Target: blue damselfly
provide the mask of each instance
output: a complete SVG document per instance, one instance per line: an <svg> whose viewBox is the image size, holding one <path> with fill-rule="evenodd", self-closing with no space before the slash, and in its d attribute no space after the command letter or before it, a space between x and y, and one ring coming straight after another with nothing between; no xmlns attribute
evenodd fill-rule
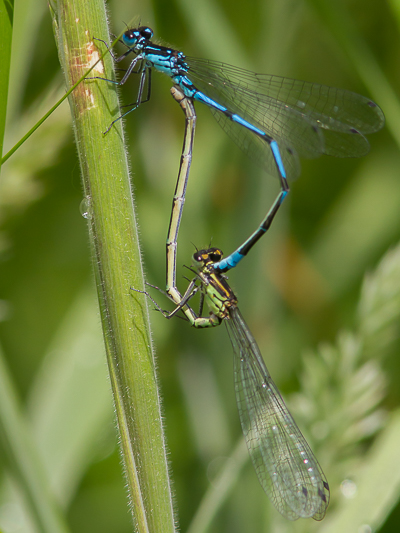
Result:
<svg viewBox="0 0 400 533"><path fill-rule="evenodd" d="M129 49L119 57L112 56L118 63L131 54L135 55L121 81L107 80L122 86L133 72L140 75L137 97L131 108L111 123L106 132L110 130L114 123L150 99L152 69L167 74L176 85L176 98L181 104L186 114L185 140L190 140L186 155L190 159L194 133L194 100L207 105L220 125L244 152L257 162L270 174L279 177L280 191L272 206L255 232L229 256L214 265L216 271L225 272L236 266L263 234L267 231L289 190L288 179L295 179L300 173L300 157L313 158L323 154L339 157L356 157L365 155L370 149L365 135L382 129L385 115L371 99L349 91L318 84L270 75L256 73L219 62L185 56L181 51L152 42L153 30L146 25L126 30L122 37L122 43ZM175 286L175 273L169 275L168 270L176 259L177 238L190 166L190 161L185 172L180 172L179 179L185 179L185 185L177 184L176 189L182 192L172 211L167 247L174 247L173 260L167 261L167 293ZM181 102L185 96L191 103Z"/></svg>

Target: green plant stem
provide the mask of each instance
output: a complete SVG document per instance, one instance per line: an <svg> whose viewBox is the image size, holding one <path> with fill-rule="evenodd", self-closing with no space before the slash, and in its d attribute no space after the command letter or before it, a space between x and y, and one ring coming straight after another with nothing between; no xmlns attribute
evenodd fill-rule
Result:
<svg viewBox="0 0 400 533"><path fill-rule="evenodd" d="M12 0L0 0L0 158L2 154L4 134L6 118L9 77L13 25L14 3Z"/></svg>
<svg viewBox="0 0 400 533"><path fill-rule="evenodd" d="M90 240L109 370L120 436L121 448L136 531L158 533L175 531L172 501L160 411L160 406L148 320L147 303L143 294L130 290L143 288L143 277L128 168L123 142L122 125L119 121L106 136L102 133L119 112L115 86L109 83L93 80L89 80L79 85L69 98L87 206ZM109 42L104 5L98 0L59 0L54 8L54 25L61 63L65 74L67 87L73 85L103 50L92 41L93 35ZM113 74L111 57L107 55L104 61L99 63L92 75L110 78Z"/></svg>
<svg viewBox="0 0 400 533"><path fill-rule="evenodd" d="M31 136L49 117L69 96L84 80L85 78L89 76L92 70L94 70L98 63L98 62L102 61L104 56L108 53L106 49L101 55L100 54L94 64L89 65L90 67L87 71L80 76L80 77L52 107L41 118L6 154L2 157L0 163L3 164L19 149L21 145L25 143ZM118 41L119 37L115 40L115 44Z"/></svg>

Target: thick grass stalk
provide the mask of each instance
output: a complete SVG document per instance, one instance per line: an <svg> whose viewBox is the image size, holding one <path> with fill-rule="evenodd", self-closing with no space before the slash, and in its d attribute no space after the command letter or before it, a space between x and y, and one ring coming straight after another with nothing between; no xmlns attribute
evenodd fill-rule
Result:
<svg viewBox="0 0 400 533"><path fill-rule="evenodd" d="M124 149L122 127L119 121L106 136L102 133L119 113L115 86L105 82L93 80L81 83L69 98L86 202L85 210L87 218L109 370L120 436L121 448L136 531L160 533L174 531L173 510L155 369L148 320L147 304L143 295L130 289L143 289L143 276L127 161ZM54 7L54 25L60 58L68 89L99 56L98 41L91 40L93 36L109 41L104 6L99 0L59 0ZM112 60L108 55L92 72L93 76L113 77Z"/></svg>

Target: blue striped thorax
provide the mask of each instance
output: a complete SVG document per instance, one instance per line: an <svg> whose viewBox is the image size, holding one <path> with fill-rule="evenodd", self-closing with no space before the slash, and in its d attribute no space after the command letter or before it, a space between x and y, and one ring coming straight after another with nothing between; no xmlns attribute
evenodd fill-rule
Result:
<svg viewBox="0 0 400 533"><path fill-rule="evenodd" d="M185 55L181 52L165 46L155 44L151 42L153 35L153 30L145 25L136 29L127 30L122 37L123 43L136 54L140 54L147 63L147 67L153 67L157 70L166 74L172 78L175 83L181 83L181 76L187 73L189 69L185 61ZM180 78L175 78L177 76Z"/></svg>

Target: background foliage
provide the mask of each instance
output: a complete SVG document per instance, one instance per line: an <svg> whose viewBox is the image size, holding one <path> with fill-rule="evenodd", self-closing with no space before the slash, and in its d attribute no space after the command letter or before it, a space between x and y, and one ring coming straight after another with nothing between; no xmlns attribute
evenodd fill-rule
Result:
<svg viewBox="0 0 400 533"><path fill-rule="evenodd" d="M387 532L398 531L400 521L399 488L398 416L400 369L398 361L399 253L393 252L376 268L384 254L400 240L400 214L398 77L400 4L395 0L341 0L273 0L242 3L224 0L131 2L109 1L111 31L118 32L137 13L164 41L191 55L219 60L256 70L347 88L373 97L387 114L387 128L370 137L371 153L361 160L321 159L303 162L301 175L268 235L230 277L243 312L264 354L269 370L291 404L297 420L312 444L332 486L332 503L325 522L286 523L272 510L240 445L240 428L234 399L230 343L224 328L197 332L181 320L166 321L155 311L152 317L171 466L181 530L187 530L205 492L217 488L203 509L206 521L223 490L227 492L208 531L366 531L369 526ZM79 170L72 139L68 105L64 104L2 168L0 187L0 341L8 369L26 411L53 490L72 531L127 532L131 527L121 472L87 242L86 223L79 210L82 197ZM211 242L228 253L254 228L277 193L277 184L251 163L220 130L208 110L197 106L198 122L192 170L179 244L178 265L189 264L194 245L205 248ZM165 239L183 134L183 116L169 94L170 80L154 74L151 100L126 119L143 254L148 281L162 287L165 279ZM16 4L5 153L64 92L47 5L37 0L22 0ZM30 531L16 485L9 476L3 460L0 512L0 529L5 532ZM122 90L125 104L135 100L135 79ZM178 269L179 287L185 287L184 270ZM205 531L200 517L191 531ZM225 461L235 449L235 460ZM363 283L365 273L376 271Z"/></svg>

